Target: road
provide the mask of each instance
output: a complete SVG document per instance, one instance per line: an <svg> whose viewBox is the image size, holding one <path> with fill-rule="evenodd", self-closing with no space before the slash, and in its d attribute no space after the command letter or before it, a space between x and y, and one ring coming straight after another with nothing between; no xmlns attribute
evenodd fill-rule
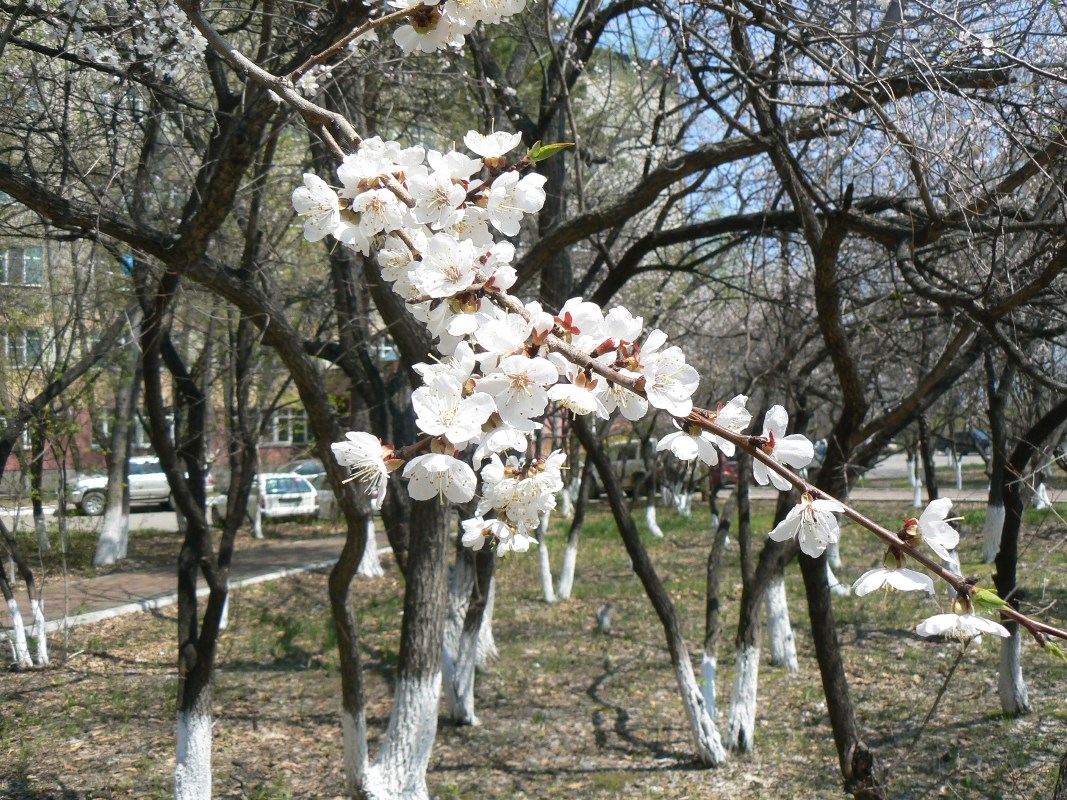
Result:
<svg viewBox="0 0 1067 800"><path fill-rule="evenodd" d="M134 510L130 515L130 531L153 529L168 532L174 532L178 530L176 515L173 511L154 508ZM28 504L20 507L15 507L8 505L0 505L0 517L9 530L13 529L17 521L18 530L33 530L32 509ZM103 517L90 517L71 514L68 518L68 526L75 530L99 530ZM49 524L53 524L56 508L54 504L45 507L45 514Z"/></svg>

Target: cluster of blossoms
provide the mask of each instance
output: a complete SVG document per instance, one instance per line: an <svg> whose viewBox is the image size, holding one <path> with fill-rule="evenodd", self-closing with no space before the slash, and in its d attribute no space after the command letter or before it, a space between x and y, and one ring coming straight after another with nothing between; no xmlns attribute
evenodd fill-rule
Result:
<svg viewBox="0 0 1067 800"><path fill-rule="evenodd" d="M449 47L461 49L466 36L473 31L477 23L493 24L498 23L522 11L525 7L525 0L449 0L436 4L432 3L426 4L421 0L390 0L389 5L400 10L414 9L407 25L400 26L394 33L394 40L406 55L414 51L429 53Z"/></svg>
<svg viewBox="0 0 1067 800"><path fill-rule="evenodd" d="M56 24L51 32L60 48L74 50L80 57L105 67L118 68L135 64L149 70L160 78L175 79L187 68L199 66L207 44L203 36L191 26L187 17L172 0L136 0L128 5L135 24L128 30L132 35L132 49L112 32L112 4L104 0L68 0L52 10Z"/></svg>
<svg viewBox="0 0 1067 800"><path fill-rule="evenodd" d="M507 295L516 280L513 243L493 237L518 235L523 217L539 210L545 201L544 176L525 171L538 157L532 152L510 164L506 156L519 144L519 135L500 132L486 136L471 130L463 139L470 153L429 151L375 138L367 140L338 167L339 190L310 173L292 195L295 208L304 218L304 235L310 242L329 237L368 256L374 254L386 279L433 335L443 359L414 366L424 383L413 392L412 403L423 439L408 448L392 448L368 433L353 433L332 446L336 459L367 484L376 503L384 498L389 473L401 468L411 497L421 501L437 497L461 505L477 501L472 517L463 522L462 544L477 550L490 545L500 552L528 550L564 483L565 455L557 450L544 457L531 443L551 407L607 419L615 411L634 422L653 409L669 412L679 430L664 437L657 447L682 459L717 464L718 454L734 455L734 443L696 423L697 418L716 422L718 429L741 435L753 420L742 394L712 412L691 413L699 375L660 329L645 333L643 319L620 307L607 311L581 298L571 298L556 313ZM804 553L816 557L838 540L841 503L806 494L769 536L777 542L795 538ZM786 433L789 419L783 406L773 406L766 415L762 434L749 440L771 461L799 470L810 464L815 450L806 436ZM926 544L948 561L959 535L945 520L951 503L937 500L916 520L908 520L900 537L909 545ZM882 587L933 592L929 576L901 567L902 553L890 547L883 568L869 571L855 583L857 596ZM947 633L965 638L968 631L1004 629L972 614L934 616L919 626L919 634ZM753 475L758 484L789 490L793 483L761 459L753 460Z"/></svg>
<svg viewBox="0 0 1067 800"><path fill-rule="evenodd" d="M443 361L415 365L424 383L411 397L418 427L427 438L401 454L367 434L353 433L333 447L338 461L368 483L380 503L388 474L402 465L410 496L419 500L438 496L459 504L473 501L482 480L476 516L465 523L464 543L476 548L490 542L500 550L525 550L563 485L564 454L556 452L542 459L530 444L550 407L607 419L615 410L634 422L654 407L683 420L691 412L699 375L661 330L645 333L643 320L621 307L605 311L593 303L574 297L553 314L535 302L523 304L505 295L516 279L513 244L493 235L515 236L525 215L538 211L545 201L544 176L524 171L533 160L528 155L509 165L506 156L519 144L519 135L500 132L486 136L471 130L463 139L470 154L408 148L376 138L367 140L338 167L339 190L310 173L292 195L295 208L304 218L304 237L313 242L329 236L367 256L375 253L384 277L434 336ZM732 455L731 442L682 433L671 447L684 458L688 441L706 461L715 457L713 444ZM732 430L741 431L751 420L740 395L713 415Z"/></svg>
<svg viewBox="0 0 1067 800"><path fill-rule="evenodd" d="M814 557L822 554L829 545L838 542L840 530L837 515L845 511L844 505L829 499L816 499L806 492L783 521L768 535L776 541L784 541L796 537L802 552ZM931 502L918 519L908 519L899 533L900 540L913 548L924 544L946 563L959 564L954 552L959 542L959 533L949 523L948 516L952 503L947 497ZM932 579L924 573L903 567L905 556L899 547L889 546L883 558L883 567L868 570L856 580L852 587L853 594L862 597L878 589L925 592L932 596L936 593ZM916 632L923 637L940 635L966 641L985 633L1005 637L1010 634L1001 624L973 614L968 600L961 596L955 599L953 613L935 615L916 626Z"/></svg>

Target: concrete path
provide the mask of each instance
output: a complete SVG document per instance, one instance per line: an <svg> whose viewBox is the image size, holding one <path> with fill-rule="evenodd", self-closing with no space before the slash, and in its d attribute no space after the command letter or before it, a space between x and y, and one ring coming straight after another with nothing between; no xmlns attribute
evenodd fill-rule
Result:
<svg viewBox="0 0 1067 800"><path fill-rule="evenodd" d="M47 631L106 619L124 614L164 607L177 602L174 569L162 569L118 573L71 580L65 584L60 580L46 583L43 592ZM254 549L236 550L231 568L231 587L236 588L315 569L330 567L336 562L344 543L343 535L312 540L262 546ZM24 624L31 625L29 604L23 586L19 584L16 594ZM0 633L5 633L11 628L11 619L5 604L0 605ZM379 533L379 552L384 557L384 537ZM207 590L202 581L199 594L206 594Z"/></svg>

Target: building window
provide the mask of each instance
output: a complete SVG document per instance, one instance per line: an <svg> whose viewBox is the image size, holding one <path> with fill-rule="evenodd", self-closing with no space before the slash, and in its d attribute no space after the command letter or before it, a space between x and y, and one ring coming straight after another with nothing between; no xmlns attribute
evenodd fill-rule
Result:
<svg viewBox="0 0 1067 800"><path fill-rule="evenodd" d="M29 366L40 362L44 353L44 334L41 328L30 328L16 332L9 332L3 338L3 346L5 361L21 366Z"/></svg>
<svg viewBox="0 0 1067 800"><path fill-rule="evenodd" d="M20 449L25 450L31 449L31 438L29 426L27 425L21 432L17 445ZM7 426L7 422L6 417L0 416L0 432L4 431Z"/></svg>
<svg viewBox="0 0 1067 800"><path fill-rule="evenodd" d="M0 283L11 285L41 286L43 281L43 252L41 247L13 247L0 252Z"/></svg>
<svg viewBox="0 0 1067 800"><path fill-rule="evenodd" d="M276 411L273 415L268 435L270 439L268 444L278 446L302 446L309 443L308 423L306 413L303 409L284 408Z"/></svg>

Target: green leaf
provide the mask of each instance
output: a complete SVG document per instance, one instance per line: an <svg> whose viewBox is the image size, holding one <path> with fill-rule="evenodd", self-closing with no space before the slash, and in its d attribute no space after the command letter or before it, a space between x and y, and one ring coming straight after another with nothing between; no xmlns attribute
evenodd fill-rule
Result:
<svg viewBox="0 0 1067 800"><path fill-rule="evenodd" d="M1067 662L1067 654L1060 645L1052 642L1045 642L1045 649L1049 656L1054 657Z"/></svg>
<svg viewBox="0 0 1067 800"><path fill-rule="evenodd" d="M573 147L575 143L556 143L542 146L541 142L539 141L532 146L528 152L527 157L531 163L536 163L547 159L566 148Z"/></svg>
<svg viewBox="0 0 1067 800"><path fill-rule="evenodd" d="M971 599L975 606L984 611L995 611L1009 607L1007 603L997 595L995 591L985 589L981 589L974 592Z"/></svg>

